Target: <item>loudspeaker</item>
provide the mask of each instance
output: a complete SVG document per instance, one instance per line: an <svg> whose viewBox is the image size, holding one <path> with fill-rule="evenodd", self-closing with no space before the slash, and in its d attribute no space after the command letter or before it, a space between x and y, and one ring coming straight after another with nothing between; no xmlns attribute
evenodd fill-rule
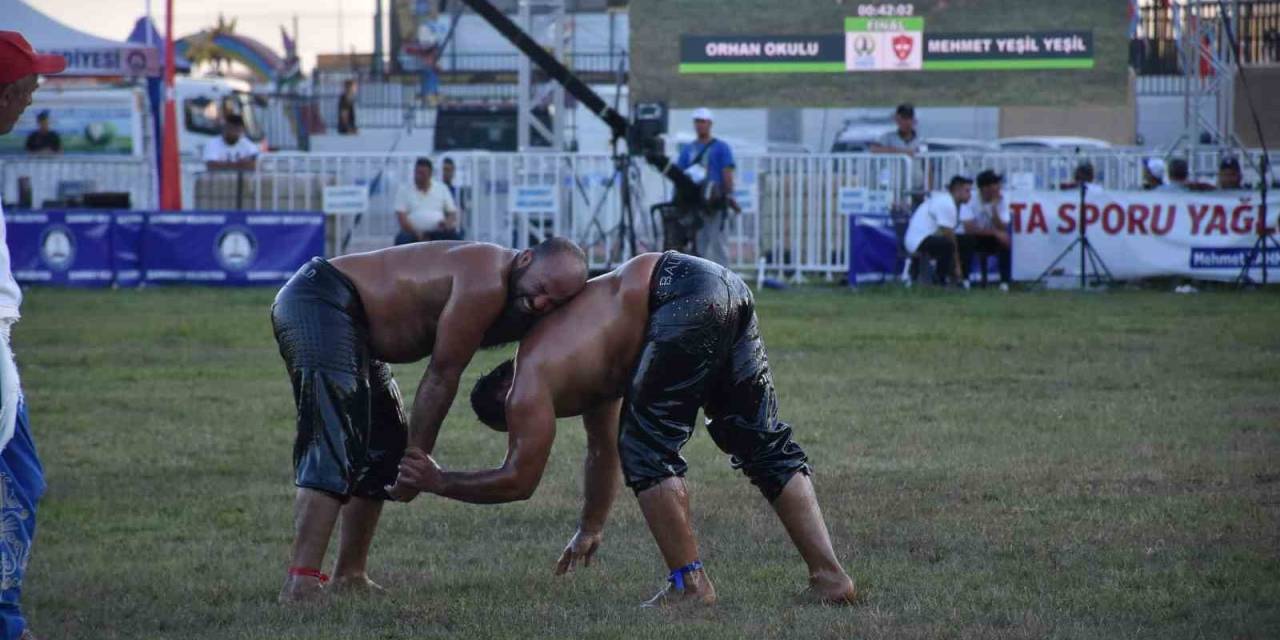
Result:
<svg viewBox="0 0 1280 640"><path fill-rule="evenodd" d="M635 155L661 154L663 150L660 136L666 134L668 130L668 112L665 102L639 102L634 105L633 114L633 120L628 133L628 146L631 153Z"/></svg>

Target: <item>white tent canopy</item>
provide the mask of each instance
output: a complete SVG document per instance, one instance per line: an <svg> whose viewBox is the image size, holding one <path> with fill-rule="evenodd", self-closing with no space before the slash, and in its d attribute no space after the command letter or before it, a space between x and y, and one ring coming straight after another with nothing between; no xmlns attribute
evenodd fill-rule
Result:
<svg viewBox="0 0 1280 640"><path fill-rule="evenodd" d="M156 74L159 66L155 50L142 45L102 38L75 29L53 19L20 0L0 0L0 28L20 32L38 51L59 54L67 58L68 67L62 75L77 76L131 76Z"/></svg>

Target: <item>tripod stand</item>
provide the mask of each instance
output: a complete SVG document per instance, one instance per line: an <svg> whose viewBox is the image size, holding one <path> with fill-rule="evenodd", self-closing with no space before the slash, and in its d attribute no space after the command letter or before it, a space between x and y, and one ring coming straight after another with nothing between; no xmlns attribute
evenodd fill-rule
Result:
<svg viewBox="0 0 1280 640"><path fill-rule="evenodd" d="M587 228L588 234L593 228L598 234L588 245L594 244L595 240L602 240L608 243L616 230L616 246L619 254L623 254L623 247L629 249L629 256L637 256L637 243L634 225L634 203L636 191L632 183L632 172L636 168L630 155L618 152L616 138L612 144L612 159L614 166L614 171L592 213L592 218ZM601 215L615 185L618 186L621 203L619 220L614 229L606 229L601 222ZM611 268L613 252L609 251L610 260L605 269Z"/></svg>
<svg viewBox="0 0 1280 640"><path fill-rule="evenodd" d="M1264 150L1260 163L1260 201L1258 209L1258 217L1257 238L1246 258L1241 270L1236 280L1238 287L1255 282L1250 275L1255 260L1260 260L1261 272L1261 280L1257 283L1264 286L1268 283L1269 251L1269 244L1274 245L1276 250L1280 252L1280 242L1273 236L1274 230L1267 226L1269 166L1268 154Z"/></svg>
<svg viewBox="0 0 1280 640"><path fill-rule="evenodd" d="M1089 239L1085 227L1085 208L1088 183L1082 180L1079 185L1080 193L1080 199L1078 211L1078 224L1079 234L1045 270L1036 280L1037 285L1042 284L1045 280L1074 249L1079 245L1080 253L1079 288L1083 291L1087 285L1087 280L1091 270L1094 284L1110 284L1113 280L1111 273Z"/></svg>

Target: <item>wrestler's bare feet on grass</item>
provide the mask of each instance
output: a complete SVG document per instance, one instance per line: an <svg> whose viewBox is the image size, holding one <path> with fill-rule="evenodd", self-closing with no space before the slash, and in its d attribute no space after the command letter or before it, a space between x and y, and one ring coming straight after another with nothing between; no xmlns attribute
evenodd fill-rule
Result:
<svg viewBox="0 0 1280 640"><path fill-rule="evenodd" d="M307 576L288 575L277 600L282 604L295 604L312 602L323 596L326 590L324 584L319 578Z"/></svg>
<svg viewBox="0 0 1280 640"><path fill-rule="evenodd" d="M810 576L808 587L798 595L800 600L810 603L829 605L852 605L859 599L861 594L857 591L851 578L844 573L838 574L815 574Z"/></svg>
<svg viewBox="0 0 1280 640"><path fill-rule="evenodd" d="M717 602L717 596L713 585L702 570L689 572L685 578L685 583L683 591L676 590L673 584L668 583L656 594L652 598L641 605L642 608L664 608L708 606L713 605Z"/></svg>
<svg viewBox="0 0 1280 640"><path fill-rule="evenodd" d="M364 574L347 576L334 576L329 588L333 595L386 595L386 589L373 581Z"/></svg>

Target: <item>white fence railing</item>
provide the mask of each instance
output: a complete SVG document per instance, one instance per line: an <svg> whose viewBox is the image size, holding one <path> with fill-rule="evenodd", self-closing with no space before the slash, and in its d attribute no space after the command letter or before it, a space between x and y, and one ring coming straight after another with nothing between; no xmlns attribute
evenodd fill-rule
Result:
<svg viewBox="0 0 1280 640"><path fill-rule="evenodd" d="M586 250L593 267L610 266L630 255L633 234L637 252L661 248L661 225L651 208L671 199L671 187L657 171L638 160L619 169L610 156L583 154L466 154L451 156L457 168L455 184L464 213L462 221L467 238L523 248L549 234L572 238ZM777 155L738 157L737 184L744 212L728 220L729 255L734 268L754 269L762 258L769 269L794 273L834 274L845 270L847 263L847 221L838 214L838 198L841 187L863 187L888 194L891 201L900 199L911 184L910 162L906 157L883 155ZM390 245L398 227L392 205L397 189L410 188L416 155L305 154L295 153L265 155L258 164L255 209L318 209L324 185L368 185L371 196L369 213L352 227L349 250ZM559 205L545 212L520 211L513 200L522 187L548 187ZM624 206L622 171L628 171L630 216Z"/></svg>
<svg viewBox="0 0 1280 640"><path fill-rule="evenodd" d="M737 157L738 198L745 211L728 222L729 254L733 267L753 272L762 264L770 274L795 279L814 276L830 278L848 269L848 222L839 198L848 186L877 194L877 206L905 217L914 198L943 187L952 174L972 176L987 168L1003 174L1010 186L1053 190L1071 181L1078 163L1093 163L1097 181L1110 190L1141 189L1143 160L1157 153L1123 149L1095 151L933 153L916 156L857 154L746 155ZM650 208L671 198L670 183L640 159L627 165L630 208L624 206L622 173L610 156L587 154L519 154L451 153L457 169L455 181L466 238L522 248L550 234L570 237L587 251L593 268L613 266L630 255L633 234L636 252L662 248L661 221L654 218ZM333 154L289 152L262 155L254 172L207 172L197 163L183 164L183 205L194 209L321 210L322 190L327 185L363 185L370 189L370 211L358 219L342 219L336 245L350 252L390 246L399 227L392 207L397 190L411 186L416 154ZM33 208L73 191L128 191L135 209L156 208L155 167L147 160L61 157L0 159L0 183L6 203L18 202L18 182L29 184ZM1210 183L1224 151L1200 148L1189 155L1193 177ZM518 190L539 186L554 199L554 207L531 210L513 205ZM1257 183L1258 151L1241 156L1246 182ZM436 180L440 179L440 157L436 157Z"/></svg>

